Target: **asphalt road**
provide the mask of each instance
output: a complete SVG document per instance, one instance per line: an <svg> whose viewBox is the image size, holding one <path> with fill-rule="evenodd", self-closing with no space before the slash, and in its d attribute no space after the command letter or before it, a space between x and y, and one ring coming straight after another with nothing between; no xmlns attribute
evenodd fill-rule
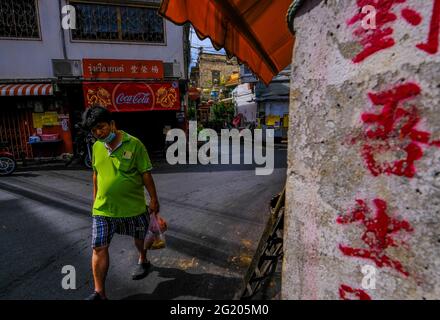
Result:
<svg viewBox="0 0 440 320"><path fill-rule="evenodd" d="M107 290L109 299L230 299L236 293L257 246L269 213L269 200L283 189L286 172L286 148L276 148L275 153L275 170L271 176L255 176L254 165L185 165L171 166L162 162L156 164L153 172L161 205L161 213L168 220L169 230L166 234L167 249L149 252L149 257L153 265L150 274L142 280L131 280L130 273L138 259L131 238L117 235L113 239L110 249L111 264L107 282ZM0 299L82 299L92 292L93 286L91 270L91 210L92 196L91 171L74 168L52 168L42 167L22 168L12 176L0 178ZM63 266L74 266L76 273L76 289L62 289Z"/></svg>

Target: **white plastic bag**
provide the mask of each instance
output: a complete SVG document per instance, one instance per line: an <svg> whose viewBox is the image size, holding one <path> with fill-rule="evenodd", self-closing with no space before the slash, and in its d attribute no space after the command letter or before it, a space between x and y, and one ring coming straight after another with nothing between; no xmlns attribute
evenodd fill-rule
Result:
<svg viewBox="0 0 440 320"><path fill-rule="evenodd" d="M154 214L150 214L150 221L147 234L145 239L144 242L144 248L150 250L155 250L162 249L166 247L166 243L164 234L161 230L161 226L159 223L158 219L164 220Z"/></svg>

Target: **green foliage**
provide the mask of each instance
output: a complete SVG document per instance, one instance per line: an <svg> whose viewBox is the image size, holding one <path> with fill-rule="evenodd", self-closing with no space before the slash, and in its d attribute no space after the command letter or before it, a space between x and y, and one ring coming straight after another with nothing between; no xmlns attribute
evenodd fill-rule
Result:
<svg viewBox="0 0 440 320"><path fill-rule="evenodd" d="M218 120L211 120L206 123L206 127L209 128L213 129L218 132L222 129L224 128L224 121Z"/></svg>
<svg viewBox="0 0 440 320"><path fill-rule="evenodd" d="M226 105L222 102L218 102L220 103L214 104L211 108L211 113L209 121L204 125L207 127L218 131L224 128L226 124L231 123L232 120L234 116L235 111L233 106Z"/></svg>
<svg viewBox="0 0 440 320"><path fill-rule="evenodd" d="M204 128L203 124L199 123L197 123L197 133L201 133L199 132L202 131Z"/></svg>
<svg viewBox="0 0 440 320"><path fill-rule="evenodd" d="M220 86L224 86L226 83L227 82L224 76L222 75L220 79Z"/></svg>
<svg viewBox="0 0 440 320"><path fill-rule="evenodd" d="M211 113L213 122L214 121L219 121L223 122L225 121L229 123L233 118L235 112L233 107L231 106L226 106L223 102L219 102L211 107Z"/></svg>
<svg viewBox="0 0 440 320"><path fill-rule="evenodd" d="M188 119L191 120L196 120L196 108L192 106L190 107L188 107Z"/></svg>

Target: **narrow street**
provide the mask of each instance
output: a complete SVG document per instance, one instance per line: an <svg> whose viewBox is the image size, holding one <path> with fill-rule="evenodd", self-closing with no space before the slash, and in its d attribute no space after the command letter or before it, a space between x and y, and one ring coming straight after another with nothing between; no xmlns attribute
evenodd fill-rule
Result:
<svg viewBox="0 0 440 320"><path fill-rule="evenodd" d="M139 300L168 300L159 319L202 318L203 306L217 305L221 311L205 309L205 314L272 319L291 310L288 301L387 300L440 300L440 0L353 0L349 1L299 0L125 0L0 0L0 121L0 300ZM141 242L113 231L144 237L145 221L128 219L148 210L165 218L166 223L152 223L145 233L150 236L168 225L164 241L157 241L145 260ZM92 218L92 212L115 219ZM161 305L154 301L155 312Z"/></svg>
<svg viewBox="0 0 440 320"><path fill-rule="evenodd" d="M115 235L110 248L110 267L107 284L109 299L229 299L233 297L252 258L268 216L269 199L281 191L285 182L287 149L278 147L275 151L275 170L271 176L256 176L253 165L188 165L171 166L165 163L155 163L153 174L158 191L162 215L168 220L169 228L166 234L167 249L148 252L153 266L150 273L146 278L136 281L131 280L131 271L137 261L136 251L130 237ZM91 270L91 216L92 190L91 171L74 168L22 168L12 176L0 178L0 299L82 299L92 292L93 286ZM62 269L67 264L76 268L76 290L64 290L60 284L63 278Z"/></svg>

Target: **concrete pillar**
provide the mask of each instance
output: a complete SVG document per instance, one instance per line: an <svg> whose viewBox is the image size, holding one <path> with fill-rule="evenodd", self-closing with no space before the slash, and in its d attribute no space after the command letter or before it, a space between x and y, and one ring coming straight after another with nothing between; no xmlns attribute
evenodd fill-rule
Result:
<svg viewBox="0 0 440 320"><path fill-rule="evenodd" d="M282 289L282 298L289 299L440 299L440 53L439 46L440 0L351 1L341 0L313 1L307 1L295 19L297 38L292 65L286 217ZM376 3L376 29L365 30L374 27L372 8L365 8L365 14L360 14L362 6Z"/></svg>

